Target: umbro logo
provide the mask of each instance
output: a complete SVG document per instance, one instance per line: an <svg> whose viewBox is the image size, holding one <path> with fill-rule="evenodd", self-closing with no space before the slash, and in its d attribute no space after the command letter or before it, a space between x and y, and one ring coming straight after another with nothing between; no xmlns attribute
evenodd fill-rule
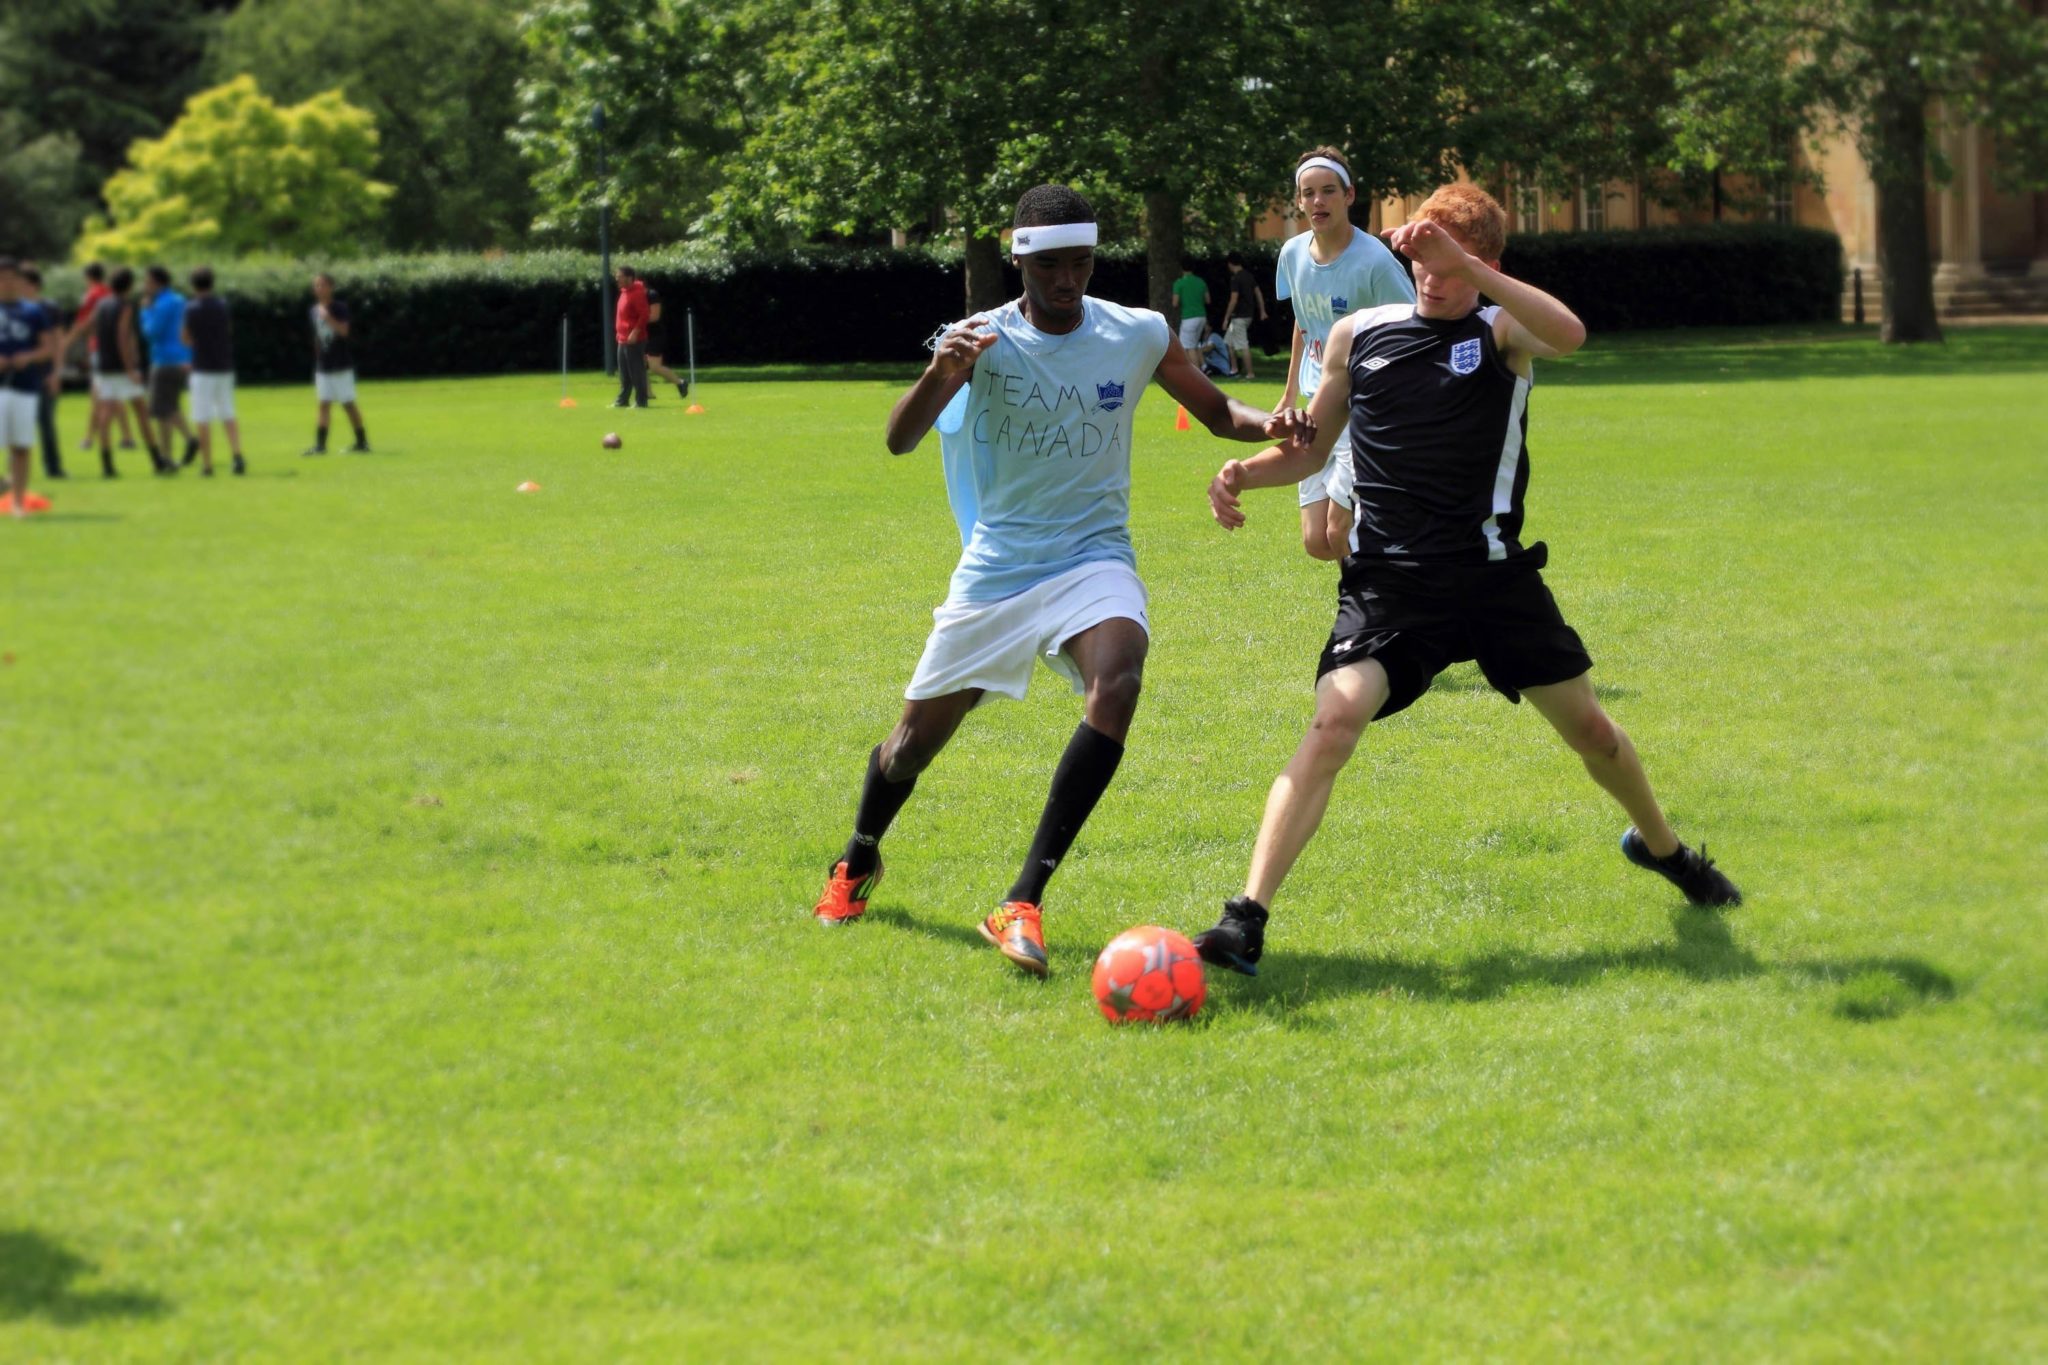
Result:
<svg viewBox="0 0 2048 1365"><path fill-rule="evenodd" d="M1391 363L1387 358L1375 356L1363 362L1363 368L1369 371L1376 371Z"/></svg>

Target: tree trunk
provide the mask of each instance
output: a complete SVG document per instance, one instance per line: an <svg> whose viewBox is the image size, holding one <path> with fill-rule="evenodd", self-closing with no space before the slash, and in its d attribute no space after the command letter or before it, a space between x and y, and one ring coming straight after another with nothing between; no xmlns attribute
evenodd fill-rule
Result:
<svg viewBox="0 0 2048 1365"><path fill-rule="evenodd" d="M1144 199L1147 261L1147 306L1166 315L1170 326L1177 328L1179 320L1172 291L1173 282L1179 276L1183 244L1182 208L1179 199L1168 191L1147 191Z"/></svg>
<svg viewBox="0 0 2048 1365"><path fill-rule="evenodd" d="M999 307L1007 301L1000 240L993 236L971 235L966 238L964 253L965 275L965 303L968 314L980 313Z"/></svg>
<svg viewBox="0 0 2048 1365"><path fill-rule="evenodd" d="M1887 81L1871 102L1870 157L1877 196L1877 252L1881 284L1881 339L1885 344L1943 340L1933 300L1931 256L1927 220L1927 134L1925 97L1916 81Z"/></svg>

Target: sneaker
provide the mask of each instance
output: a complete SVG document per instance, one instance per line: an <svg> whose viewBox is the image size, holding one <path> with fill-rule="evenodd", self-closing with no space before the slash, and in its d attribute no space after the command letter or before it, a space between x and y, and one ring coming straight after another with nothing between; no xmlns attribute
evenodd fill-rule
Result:
<svg viewBox="0 0 2048 1365"><path fill-rule="evenodd" d="M611 409L624 409L630 406L629 402L622 398L616 399L608 405Z"/></svg>
<svg viewBox="0 0 2048 1365"><path fill-rule="evenodd" d="M687 399L689 395L688 386L687 382L677 382L675 386L680 398Z"/></svg>
<svg viewBox="0 0 2048 1365"><path fill-rule="evenodd" d="M1025 971L1041 979L1047 975L1048 963L1041 921L1041 910L1039 906L1021 902L1007 902L979 925L979 933L1007 958Z"/></svg>
<svg viewBox="0 0 2048 1365"><path fill-rule="evenodd" d="M1250 976L1258 975L1258 963L1263 951L1263 932L1269 916L1267 908L1241 895L1226 901L1222 915L1215 927L1193 937L1193 945L1204 961Z"/></svg>
<svg viewBox="0 0 2048 1365"><path fill-rule="evenodd" d="M199 456L199 450L196 444L188 444L180 463L180 467L189 467L197 461Z"/></svg>
<svg viewBox="0 0 2048 1365"><path fill-rule="evenodd" d="M1631 826L1622 836L1621 850L1629 862L1662 875L1682 892L1691 904L1698 906L1731 906L1743 903L1741 893L1728 877L1718 870L1703 846L1696 851L1682 844L1677 852L1664 860L1653 855L1637 830Z"/></svg>
<svg viewBox="0 0 2048 1365"><path fill-rule="evenodd" d="M345 453L367 454L372 452L371 447L365 442L355 442L345 449Z"/></svg>
<svg viewBox="0 0 2048 1365"><path fill-rule="evenodd" d="M883 866L878 857L875 869L864 877L855 878L848 875L848 865L843 859L835 864L813 912L814 917L822 924L829 926L843 925L857 919L865 912L868 901L883 875Z"/></svg>
<svg viewBox="0 0 2048 1365"><path fill-rule="evenodd" d="M235 454L232 460L232 473L237 476L241 476L247 474L247 467L243 455Z"/></svg>

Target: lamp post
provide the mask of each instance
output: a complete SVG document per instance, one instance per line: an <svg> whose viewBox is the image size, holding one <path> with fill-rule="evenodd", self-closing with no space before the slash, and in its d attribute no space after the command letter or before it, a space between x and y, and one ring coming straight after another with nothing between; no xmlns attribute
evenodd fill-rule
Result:
<svg viewBox="0 0 2048 1365"><path fill-rule="evenodd" d="M601 333L605 373L609 376L616 373L616 341L613 322L612 283L609 242L609 188L606 176L604 136L605 121L603 106L599 103L593 106L589 121L590 126L597 136L597 172L599 184L599 227L601 262Z"/></svg>

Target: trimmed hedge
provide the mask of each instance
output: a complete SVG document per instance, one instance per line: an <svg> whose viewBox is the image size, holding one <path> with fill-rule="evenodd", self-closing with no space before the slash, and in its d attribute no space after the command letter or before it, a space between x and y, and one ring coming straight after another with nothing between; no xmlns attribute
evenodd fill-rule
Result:
<svg viewBox="0 0 2048 1365"><path fill-rule="evenodd" d="M684 309L694 309L699 363L913 361L934 327L963 314L963 284L958 249L817 248L726 255L692 247L625 256L661 289L672 330L671 357L681 352ZM1832 233L1791 227L1731 226L1630 232L1551 234L1510 241L1503 268L1565 299L1594 330L1821 321L1837 317L1842 277L1840 246ZM335 268L340 292L355 314L354 349L365 376L424 376L548 370L560 363L561 318L570 318L570 365L594 369L601 354L597 258L581 252L553 251L494 257L440 256L380 258ZM218 286L233 306L238 373L247 382L305 379L311 372L310 265L267 263L222 267ZM1113 301L1142 304L1147 274L1142 250L1112 247L1102 250L1090 292ZM1243 249L1268 298L1273 320L1259 341L1284 350L1292 313L1271 297L1278 243L1262 242ZM1227 272L1220 257L1200 261L1220 318ZM69 271L51 282L55 298L76 301L81 281ZM1005 268L1012 296L1021 288L1016 271Z"/></svg>

